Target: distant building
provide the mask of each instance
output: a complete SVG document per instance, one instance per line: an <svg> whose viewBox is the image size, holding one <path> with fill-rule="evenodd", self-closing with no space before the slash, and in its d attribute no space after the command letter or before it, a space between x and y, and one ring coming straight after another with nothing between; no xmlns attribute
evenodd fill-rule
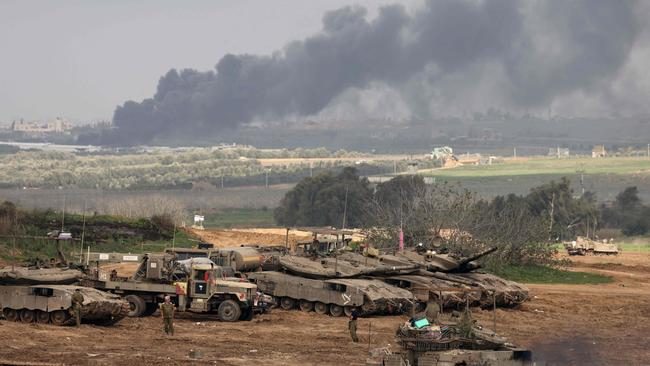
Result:
<svg viewBox="0 0 650 366"><path fill-rule="evenodd" d="M560 158L567 158L570 156L570 152L569 148L562 148L559 147L555 148L549 148L548 156L549 156Z"/></svg>
<svg viewBox="0 0 650 366"><path fill-rule="evenodd" d="M595 145L592 150L592 158L596 158L605 157L607 156L607 153L605 148L604 145Z"/></svg>
<svg viewBox="0 0 650 366"><path fill-rule="evenodd" d="M13 121L11 126L11 130L16 132L35 133L62 133L71 129L72 129L72 125L67 121L61 118L57 117L55 120L47 122L45 124L37 122L26 122L22 119L19 121Z"/></svg>

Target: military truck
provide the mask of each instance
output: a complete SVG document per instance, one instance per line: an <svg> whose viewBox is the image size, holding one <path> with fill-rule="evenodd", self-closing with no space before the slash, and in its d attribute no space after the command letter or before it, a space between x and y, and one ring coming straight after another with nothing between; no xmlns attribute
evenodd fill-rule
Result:
<svg viewBox="0 0 650 366"><path fill-rule="evenodd" d="M119 277L114 273L108 274L100 269L91 271L82 282L84 285L122 295L130 304L129 316L136 317L150 315L154 313L165 296L170 296L180 312L187 311L201 313L217 313L220 320L229 322L253 319L258 287L250 283L223 279L222 269L207 258L193 258L177 261L175 255L168 253L151 253L143 255L136 273L129 277Z"/></svg>
<svg viewBox="0 0 650 366"><path fill-rule="evenodd" d="M294 309L296 305L304 312L314 311L319 314L329 314L333 316L349 315L355 307L362 315L377 314L399 314L409 310L414 305L414 298L410 292L374 279L311 279L273 271L261 271L247 274L263 293L273 295L276 304L286 310Z"/></svg>
<svg viewBox="0 0 650 366"><path fill-rule="evenodd" d="M38 284L40 285L26 286L14 285L0 286L0 305L5 319L12 321L20 321L26 323L36 322L45 324L50 323L57 325L69 325L75 323L70 311L72 304L71 298L75 290L79 289L84 298L81 311L82 321L103 325L111 325L126 317L129 307L128 303L116 295L104 292L91 288L69 285L56 285Z"/></svg>
<svg viewBox="0 0 650 366"><path fill-rule="evenodd" d="M606 255L616 255L620 252L618 246L611 241L603 240L602 242L593 240L589 238L579 236L573 241L564 243L565 249L567 250L567 254L572 255L585 255L590 253L595 255L599 254Z"/></svg>

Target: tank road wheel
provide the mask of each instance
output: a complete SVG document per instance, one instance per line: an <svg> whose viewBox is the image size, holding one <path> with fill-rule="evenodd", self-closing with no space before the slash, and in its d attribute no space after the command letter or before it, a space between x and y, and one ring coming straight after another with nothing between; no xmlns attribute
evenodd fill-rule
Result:
<svg viewBox="0 0 650 366"><path fill-rule="evenodd" d="M26 323L30 323L34 322L35 318L35 312L32 310L27 309L23 309L20 313L20 318L22 322Z"/></svg>
<svg viewBox="0 0 650 366"><path fill-rule="evenodd" d="M335 317L341 316L344 314L344 310L343 307L335 304L331 304L330 307L330 314Z"/></svg>
<svg viewBox="0 0 650 366"><path fill-rule="evenodd" d="M3 314L6 320L11 321L16 321L19 319L19 315L17 311L15 309L5 308L3 310Z"/></svg>
<svg viewBox="0 0 650 366"><path fill-rule="evenodd" d="M63 310L58 310L51 313L51 320L53 324L58 325L63 325L66 323L70 316L68 312Z"/></svg>
<svg viewBox="0 0 650 366"><path fill-rule="evenodd" d="M280 297L275 297L274 295L273 299L273 303L271 305L271 309L275 309L279 307L281 299Z"/></svg>
<svg viewBox="0 0 650 366"><path fill-rule="evenodd" d="M301 310L305 312L311 312L314 308L314 303L310 301L304 300L300 300L300 301L299 305Z"/></svg>
<svg viewBox="0 0 650 366"><path fill-rule="evenodd" d="M36 314L36 321L37 323L46 324L50 322L50 316L49 312L45 311L37 311Z"/></svg>
<svg viewBox="0 0 650 366"><path fill-rule="evenodd" d="M323 315L327 314L329 309L327 304L320 302L316 302L314 305L314 311L318 314Z"/></svg>
<svg viewBox="0 0 650 366"><path fill-rule="evenodd" d="M359 310L357 309L359 308L352 306L345 306L344 308L344 312L347 317L351 316L352 311L355 309Z"/></svg>
<svg viewBox="0 0 650 366"><path fill-rule="evenodd" d="M229 322L233 322L239 320L241 313L241 309L239 305L236 301L232 300L226 300L220 304L218 308L218 316L221 321Z"/></svg>
<svg viewBox="0 0 650 366"><path fill-rule="evenodd" d="M146 310L146 303L140 296L134 295L126 295L125 300L129 302L130 310L128 314L129 317L139 317L143 315Z"/></svg>
<svg viewBox="0 0 650 366"><path fill-rule="evenodd" d="M281 308L285 310L290 310L294 308L295 306L295 300L291 298L287 297L283 297L282 299L281 297L280 304Z"/></svg>

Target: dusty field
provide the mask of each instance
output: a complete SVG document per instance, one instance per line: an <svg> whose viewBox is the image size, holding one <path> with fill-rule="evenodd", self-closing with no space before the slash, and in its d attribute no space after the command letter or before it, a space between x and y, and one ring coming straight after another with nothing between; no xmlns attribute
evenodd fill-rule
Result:
<svg viewBox="0 0 650 366"><path fill-rule="evenodd" d="M370 347L384 347L393 343L394 328L407 317L378 317L359 320L359 326L362 343L354 344L349 341L346 319L292 311L275 310L250 322L222 323L203 316L183 314L176 322L177 336L170 338L162 335L160 318L154 317L125 320L113 327L82 325L80 329L15 323L0 320L0 365L15 362L53 363L72 365L147 365L151 364L178 365L193 364L248 365L257 363L267 365L363 365L368 349L368 327L371 332ZM531 348L536 356L552 365L650 365L650 349L646 346L650 327L650 253L628 253L615 257L573 257L577 269L604 273L615 278L612 284L583 286L565 285L530 285L534 298L519 308L497 311L497 331L521 346ZM474 314L485 326L492 327L493 312L478 310ZM237 237L248 240L251 233L221 235L219 239L230 238L224 245L236 245ZM188 359L189 350L199 350L204 354L201 360Z"/></svg>

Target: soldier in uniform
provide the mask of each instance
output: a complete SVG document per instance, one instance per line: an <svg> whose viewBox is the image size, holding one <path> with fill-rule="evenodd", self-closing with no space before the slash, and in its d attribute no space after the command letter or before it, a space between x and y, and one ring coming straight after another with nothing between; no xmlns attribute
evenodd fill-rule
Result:
<svg viewBox="0 0 650 366"><path fill-rule="evenodd" d="M358 313L357 309L356 308L351 311L348 325L351 337L353 342L358 342L359 340L356 333L357 329L357 319L359 314Z"/></svg>
<svg viewBox="0 0 650 366"><path fill-rule="evenodd" d="M171 302L170 296L165 296L164 301L160 306L160 311L163 319L164 329L164 333L174 335L173 321L174 311L174 306Z"/></svg>
<svg viewBox="0 0 650 366"><path fill-rule="evenodd" d="M430 324L435 324L438 320L439 314L441 309L440 308L439 304L433 299L429 299L426 306L425 315Z"/></svg>
<svg viewBox="0 0 650 366"><path fill-rule="evenodd" d="M81 311L83 304L84 298L80 291L80 289L75 289L75 291L73 294L71 299L72 303L72 314L75 318L77 327L80 326L81 320Z"/></svg>

